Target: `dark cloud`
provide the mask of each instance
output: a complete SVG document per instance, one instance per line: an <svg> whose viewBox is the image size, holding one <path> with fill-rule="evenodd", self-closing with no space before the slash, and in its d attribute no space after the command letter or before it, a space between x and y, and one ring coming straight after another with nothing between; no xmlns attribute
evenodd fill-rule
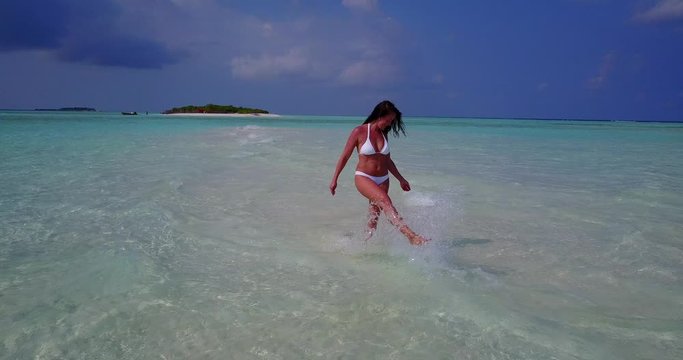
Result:
<svg viewBox="0 0 683 360"><path fill-rule="evenodd" d="M78 62L102 66L109 66L135 68L158 68L175 63L184 57L184 53L170 51L164 46L156 42L144 39L115 35L109 35L105 37L98 37L96 41L82 39L75 43L59 50L58 55L60 59L71 62Z"/></svg>
<svg viewBox="0 0 683 360"><path fill-rule="evenodd" d="M70 0L8 0L3 6L0 16L0 51L30 50L35 49L52 50L59 60L84 63L100 66L109 66L148 69L161 67L178 62L184 56L182 52L169 50L163 43L137 35L135 29L122 29L117 24L123 12L119 5L111 0L92 0L88 1Z"/></svg>
<svg viewBox="0 0 683 360"><path fill-rule="evenodd" d="M0 51L24 50L29 49L51 49L59 47L60 41L67 33L68 6L65 1L23 0L4 1L0 13Z"/></svg>

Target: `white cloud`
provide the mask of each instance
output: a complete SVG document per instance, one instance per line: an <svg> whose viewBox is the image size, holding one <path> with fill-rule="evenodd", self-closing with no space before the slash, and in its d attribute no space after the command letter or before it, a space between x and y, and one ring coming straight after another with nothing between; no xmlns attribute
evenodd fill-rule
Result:
<svg viewBox="0 0 683 360"><path fill-rule="evenodd" d="M361 60L352 63L343 69L343 70L339 76L339 80L343 85L352 85L381 86L393 81L396 73L396 67L390 63L377 60Z"/></svg>
<svg viewBox="0 0 683 360"><path fill-rule="evenodd" d="M378 0L342 0L342 5L348 8L352 9L356 9L366 11L372 11L376 9L378 4Z"/></svg>
<svg viewBox="0 0 683 360"><path fill-rule="evenodd" d="M222 0L170 0L154 2L153 11L139 12L136 0L112 0L121 4L126 13L119 26L139 32L140 27L144 27L144 33L174 49L185 50L189 55L185 62L208 68L222 67L229 77L247 80L277 80L283 78L300 77L328 84L351 86L373 84L377 86L394 80L403 59L396 55L401 46L401 25L376 13L380 11L378 0L343 0L342 5L350 10L373 13L377 20L370 23L358 22L358 18L341 16L332 19L307 15L282 17L277 15L265 17L232 6Z"/></svg>
<svg viewBox="0 0 683 360"><path fill-rule="evenodd" d="M444 81L444 75L440 73L439 73L437 74L436 74L432 77L431 82L435 84L442 84Z"/></svg>
<svg viewBox="0 0 683 360"><path fill-rule="evenodd" d="M264 23L262 26L262 33L264 37L270 37L273 33L273 25L270 23Z"/></svg>
<svg viewBox="0 0 683 360"><path fill-rule="evenodd" d="M537 85L537 90L539 91L543 91L548 88L549 84L546 82L542 82Z"/></svg>
<svg viewBox="0 0 683 360"><path fill-rule="evenodd" d="M233 58L230 63L233 76L245 79L252 79L273 78L283 75L300 74L305 73L310 62L301 49L292 49L283 55L263 55L259 57L244 56Z"/></svg>
<svg viewBox="0 0 683 360"><path fill-rule="evenodd" d="M587 86L592 89L598 89L602 87L607 80L614 67L616 57L614 53L611 52L604 55L597 75L587 80Z"/></svg>
<svg viewBox="0 0 683 360"><path fill-rule="evenodd" d="M644 22L662 22L683 19L683 0L660 0L655 6L645 11L639 13L634 16L636 20Z"/></svg>

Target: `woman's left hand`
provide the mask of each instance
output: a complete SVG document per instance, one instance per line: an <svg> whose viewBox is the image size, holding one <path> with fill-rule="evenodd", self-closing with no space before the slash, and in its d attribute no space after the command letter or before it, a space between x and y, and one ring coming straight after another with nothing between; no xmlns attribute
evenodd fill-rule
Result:
<svg viewBox="0 0 683 360"><path fill-rule="evenodd" d="M403 179L399 181L400 183L401 188L405 191L410 191L411 189L409 184L407 180Z"/></svg>

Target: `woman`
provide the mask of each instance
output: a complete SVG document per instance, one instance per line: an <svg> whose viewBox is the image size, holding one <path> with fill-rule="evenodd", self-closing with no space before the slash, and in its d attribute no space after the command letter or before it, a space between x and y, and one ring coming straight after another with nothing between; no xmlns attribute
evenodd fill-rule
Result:
<svg viewBox="0 0 683 360"><path fill-rule="evenodd" d="M369 200L368 238L370 238L376 229L380 211L384 212L390 222L398 228L400 232L406 236L412 245L423 245L427 240L408 227L398 213L388 195L389 185L389 171L399 181L401 188L405 191L410 191L410 186L407 180L402 177L390 156L389 145L386 137L391 129L395 137L399 137L399 130L405 135L404 125L401 119L401 112L389 101L385 100L378 104L362 125L353 129L340 156L331 182L329 186L332 195L335 194L338 178L355 148L359 154L359 160L355 174L355 185L359 192Z"/></svg>

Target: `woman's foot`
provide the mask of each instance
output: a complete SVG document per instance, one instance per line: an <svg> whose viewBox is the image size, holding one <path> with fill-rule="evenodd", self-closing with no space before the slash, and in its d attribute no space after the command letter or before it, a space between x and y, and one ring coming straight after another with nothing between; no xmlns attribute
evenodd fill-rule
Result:
<svg viewBox="0 0 683 360"><path fill-rule="evenodd" d="M414 233L410 235L409 234L408 239L411 244L412 245L419 246L424 244L429 241L429 240L420 235Z"/></svg>
<svg viewBox="0 0 683 360"><path fill-rule="evenodd" d="M367 242L373 235L374 233L374 229L367 229L365 233L366 235L365 239L363 240Z"/></svg>
<svg viewBox="0 0 683 360"><path fill-rule="evenodd" d="M422 245L428 241L430 241L429 240L420 235L416 233L405 225L399 227L399 229L408 239L411 244L417 246Z"/></svg>

